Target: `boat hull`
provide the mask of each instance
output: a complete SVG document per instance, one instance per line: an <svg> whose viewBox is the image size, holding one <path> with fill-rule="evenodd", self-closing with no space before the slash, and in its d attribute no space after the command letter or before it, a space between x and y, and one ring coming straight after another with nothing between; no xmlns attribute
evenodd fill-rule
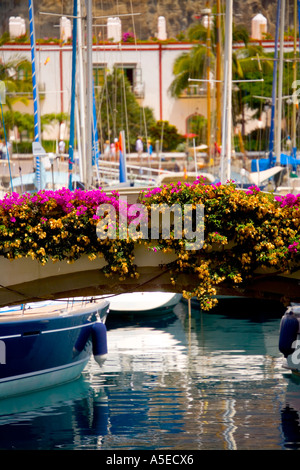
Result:
<svg viewBox="0 0 300 470"><path fill-rule="evenodd" d="M57 313L46 314L0 315L0 398L27 393L62 384L78 378L92 355L93 348L92 341L92 328L95 323L105 321L108 310L108 301L100 304L92 304L69 313L63 309L58 309Z"/></svg>
<svg viewBox="0 0 300 470"><path fill-rule="evenodd" d="M138 292L132 293L121 294L111 298L110 301L109 314L122 315L161 315L172 311L176 305L180 302L182 295L178 294L158 292Z"/></svg>

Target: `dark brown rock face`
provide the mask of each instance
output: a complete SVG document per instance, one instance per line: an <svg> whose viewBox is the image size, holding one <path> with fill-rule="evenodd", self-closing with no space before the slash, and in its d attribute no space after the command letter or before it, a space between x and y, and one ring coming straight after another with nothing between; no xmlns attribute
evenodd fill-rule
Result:
<svg viewBox="0 0 300 470"><path fill-rule="evenodd" d="M155 36L157 32L157 22L159 16L164 16L166 20L168 38L175 38L179 33L184 32L194 21L199 21L195 17L201 14L207 3L205 0L93 0L94 32L95 36L99 36L100 30L102 38L106 40L105 29L100 26L106 23L106 18L96 18L100 17L126 15L130 16L122 16L122 32L132 31L139 40L146 40ZM71 16L73 7L73 0L34 0L36 32L36 37L59 37L59 17L41 15L40 12L48 12ZM258 13L262 13L267 19L269 32L274 36L276 16L276 2L272 0L233 0L233 6L234 24L243 25L251 32L251 19ZM1 21L0 26L0 34L8 30L8 20L10 16L22 16L28 24L28 0L0 0ZM287 0L287 9L286 13L292 26L293 7L294 0ZM214 7L217 2L210 0L210 6ZM225 6L225 0L221 0L221 5Z"/></svg>

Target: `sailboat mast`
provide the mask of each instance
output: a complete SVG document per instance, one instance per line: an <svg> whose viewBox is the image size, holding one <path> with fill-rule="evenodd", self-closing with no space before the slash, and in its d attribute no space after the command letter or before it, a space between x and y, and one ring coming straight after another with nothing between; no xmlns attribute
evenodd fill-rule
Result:
<svg viewBox="0 0 300 470"><path fill-rule="evenodd" d="M72 190L72 173L74 161L74 151L75 129L75 105L76 83L76 57L77 35L77 0L74 0L73 11L73 15L74 17L73 22L72 55L72 61L71 96L71 104L70 127L69 152L69 176L68 180L69 185L69 189Z"/></svg>
<svg viewBox="0 0 300 470"><path fill-rule="evenodd" d="M293 73L293 82L296 83L297 75L297 21L297 1L299 0L294 0L294 52ZM296 105L294 102L293 105L292 128L292 147L293 157L297 158L296 157L296 152L297 148L296 143L296 118L297 110Z"/></svg>
<svg viewBox="0 0 300 470"><path fill-rule="evenodd" d="M87 22L86 35L87 39L86 46L87 60L86 85L86 138L86 173L85 177L86 189L89 189L91 187L92 179L92 128L93 106L93 91L92 58L92 0L86 0L86 10Z"/></svg>
<svg viewBox="0 0 300 470"><path fill-rule="evenodd" d="M36 55L35 48L36 50L35 43L34 15L33 0L29 0L29 17L30 35L31 53L32 75L33 94L34 116L34 140L39 143L40 139L40 121L39 106L37 88L37 83L36 70L35 57ZM40 190L41 188L41 169L40 158L37 154L36 159L36 169L37 185L37 189Z"/></svg>
<svg viewBox="0 0 300 470"><path fill-rule="evenodd" d="M216 27L216 74L216 98L217 118L216 141L219 146L221 143L221 4L220 0L217 0L217 4Z"/></svg>
<svg viewBox="0 0 300 470"><path fill-rule="evenodd" d="M281 0L280 23L280 44L279 67L278 90L278 98L277 121L276 145L276 162L280 165L281 143L281 136L282 114L282 98L283 76L283 64L284 42L284 36L285 14L285 0Z"/></svg>
<svg viewBox="0 0 300 470"><path fill-rule="evenodd" d="M79 103L80 111L79 115L80 121L80 135L81 145L80 150L81 158L79 162L80 168L79 167L81 181L85 181L85 156L86 150L85 127L85 107L84 88L83 88L85 81L84 81L83 58L83 52L82 29L82 21L81 4L81 0L77 0L78 4L78 61L78 76L79 98Z"/></svg>
<svg viewBox="0 0 300 470"><path fill-rule="evenodd" d="M231 171L231 140L232 118L232 26L233 4L233 0L226 0L225 46L224 65L224 83L223 106L222 135L221 165L221 183L223 184L230 179Z"/></svg>
<svg viewBox="0 0 300 470"><path fill-rule="evenodd" d="M274 140L274 127L275 115L276 97L277 75L277 68L278 46L279 26L280 16L281 4L281 0L278 0L277 5L276 25L275 40L274 58L273 73L272 101L271 112L270 136L269 139L269 163L271 167L273 164Z"/></svg>
<svg viewBox="0 0 300 470"><path fill-rule="evenodd" d="M207 131L207 152L208 162L210 165L211 145L211 96L210 73L211 51L211 28L210 24L211 18L211 14L209 0L206 4L207 20L207 36L206 40L207 62L206 72L207 74Z"/></svg>

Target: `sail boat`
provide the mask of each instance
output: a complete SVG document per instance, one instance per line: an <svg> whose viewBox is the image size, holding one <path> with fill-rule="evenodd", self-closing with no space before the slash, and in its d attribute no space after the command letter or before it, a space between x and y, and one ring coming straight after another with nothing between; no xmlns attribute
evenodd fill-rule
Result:
<svg viewBox="0 0 300 470"><path fill-rule="evenodd" d="M281 186L277 188L277 192L284 193L293 192L297 194L300 190L300 180L298 176L290 180L289 173L290 169L294 171L294 176L296 176L297 169L300 164L300 159L297 159L296 134L296 114L298 105L298 101L293 98L292 134L291 149L291 154L287 155L281 152L281 126L282 104L282 82L283 76L282 69L283 47L283 39L282 41L280 63L278 91L279 94L278 99L278 126L277 149L277 161L280 155L280 163L287 168L288 176L288 186L286 187ZM294 0L294 73L292 86L294 89L294 93L297 97L297 92L296 87L299 82L296 80L297 76L296 58L297 48L297 9L300 20L300 1ZM285 0L281 0L282 2L281 12L282 28L281 34L283 35L284 20ZM300 26L300 21L299 22L299 28Z"/></svg>
<svg viewBox="0 0 300 470"><path fill-rule="evenodd" d="M48 300L42 300L38 302L8 306L0 308L0 328L1 332L0 341L0 398L27 393L62 384L78 378L93 354L96 361L101 365L107 353L107 337L105 324L110 303L100 297L94 298L75 298L70 299ZM36 153L37 167L37 179L41 185L40 165L41 149L39 142L38 111L35 115L36 130L35 143L39 146ZM31 37L34 42L33 16L33 1L29 0L29 9L31 24ZM33 58L33 75L35 79L34 69L35 63Z"/></svg>
<svg viewBox="0 0 300 470"><path fill-rule="evenodd" d="M231 162L232 148L231 140L232 130L231 118L232 112L232 36L232 17L233 11L232 4L232 0L226 0L226 30L224 64L224 91L223 104L222 127L222 143L221 154L220 177L221 182L224 183L232 178ZM272 165L266 167L258 168L255 159L252 163L251 173L244 170L245 176L247 176L250 184L260 186L266 184L268 180L278 173L282 171L282 167ZM262 163L260 159L259 166Z"/></svg>
<svg viewBox="0 0 300 470"><path fill-rule="evenodd" d="M213 179L219 181L223 184L233 179L236 183L244 188L255 185L263 187L272 176L283 169L280 167L273 168L266 171L261 171L258 173L246 171L244 168L235 172L231 165L232 149L232 86L235 81L239 82L245 80L232 80L232 35L233 13L233 4L232 0L226 0L225 23L225 27L226 33L225 37L224 58L223 68L224 72L224 77L221 81L219 70L217 68L217 80L210 78L205 80L189 78L189 81L214 82L218 85L217 92L218 103L217 106L219 112L222 107L222 119L218 112L217 120L223 124L217 126L221 128L221 142L220 163L219 167L215 167L215 169L210 168L208 169L218 176ZM223 102L221 107L220 103L220 85L223 84ZM263 79L251 79L245 81L250 82L262 81ZM211 145L208 138L208 146ZM209 96L209 88L207 93Z"/></svg>
<svg viewBox="0 0 300 470"><path fill-rule="evenodd" d="M293 121L292 150L291 155L284 154L281 149L282 133L281 127L282 113L282 107L283 99L288 97L283 97L282 93L283 83L283 66L284 44L285 1L286 0L278 0L277 5L275 42L273 76L273 80L271 114L271 120L268 155L268 158L258 159L252 161L252 172L257 174L258 181L263 173L270 174L270 177L280 172L286 167L288 170L291 165L295 171L300 162L296 157L296 103L293 103ZM296 25L297 23L297 9L299 15L300 4L299 0L294 0L294 56L296 55L297 37ZM292 191L296 188L290 187L277 187L276 192L282 192L286 193ZM278 43L280 43L279 54L278 85L277 82ZM277 125L275 128L275 112L277 104ZM294 83L296 83L296 67L294 63ZM298 178L293 181L299 187ZM299 188L295 190L299 192Z"/></svg>
<svg viewBox="0 0 300 470"><path fill-rule="evenodd" d="M67 186L71 190L81 182L81 187L91 188L93 167L98 167L99 151L94 90L93 83L89 86L88 81L92 78L91 58L91 48L92 40L88 39L92 34L88 32L91 24L91 17L87 22L87 39L91 43L86 45L87 63L87 82L86 93L84 89L82 47L81 43L77 46L77 40L82 42L81 21L81 0L73 0L73 32L72 55L71 96L70 129L68 169L62 169L58 167L56 172L53 168L54 164L52 155L45 152L41 144L41 133L38 90L37 89L37 73L35 63L36 59L34 21L32 5L29 9L31 54L33 95L34 115L34 141L32 146L35 163L35 171L13 180L13 187L18 192L23 192L24 188L29 192L47 188L56 189ZM74 165L75 119L76 112L80 127L78 125L78 146L80 174L76 174ZM77 53L79 57L80 86L79 88L80 112L78 108L76 98L77 93L76 84ZM91 155L91 158L86 158L86 155ZM88 130L90 124L92 131ZM87 2L87 11L89 7Z"/></svg>

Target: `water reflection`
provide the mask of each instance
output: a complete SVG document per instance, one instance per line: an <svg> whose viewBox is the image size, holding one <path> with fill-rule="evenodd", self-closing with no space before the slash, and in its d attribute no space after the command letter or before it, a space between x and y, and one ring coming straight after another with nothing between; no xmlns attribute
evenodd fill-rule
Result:
<svg viewBox="0 0 300 470"><path fill-rule="evenodd" d="M281 368L281 357L278 351L278 336L280 317L275 310L266 316L266 309L244 318L226 307L213 313L204 313L194 308L190 317L186 304L180 303L172 315L153 321L140 319L135 323L126 323L108 319L108 358L101 370L92 358L80 380L46 391L0 402L0 449L9 449L209 449L298 449L300 441L300 379L292 377Z"/></svg>
<svg viewBox="0 0 300 470"><path fill-rule="evenodd" d="M294 375L286 374L286 377L288 382L286 391L285 398L281 411L282 431L284 439L284 448L289 449L300 449L300 425L299 421L300 417L300 378Z"/></svg>

